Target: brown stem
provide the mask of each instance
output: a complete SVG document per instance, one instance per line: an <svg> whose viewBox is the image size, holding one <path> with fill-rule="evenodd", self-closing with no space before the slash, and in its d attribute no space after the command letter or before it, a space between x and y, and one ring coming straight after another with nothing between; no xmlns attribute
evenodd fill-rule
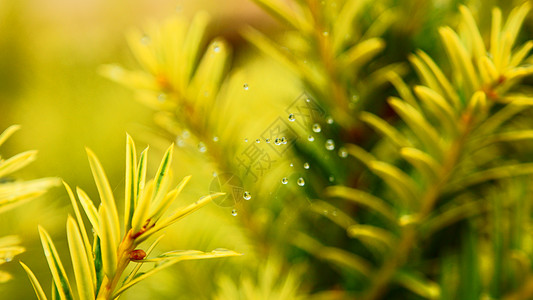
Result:
<svg viewBox="0 0 533 300"><path fill-rule="evenodd" d="M125 235L125 237L118 247L117 256L117 267L112 279L111 280L106 276L103 282L97 297L98 300L111 300L114 291L124 271L128 265L130 261L130 253L134 250L136 246L135 239L131 230Z"/></svg>

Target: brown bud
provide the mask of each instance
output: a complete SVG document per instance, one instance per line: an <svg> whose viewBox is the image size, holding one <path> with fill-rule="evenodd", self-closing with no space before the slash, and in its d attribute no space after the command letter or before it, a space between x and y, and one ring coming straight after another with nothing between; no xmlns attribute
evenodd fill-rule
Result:
<svg viewBox="0 0 533 300"><path fill-rule="evenodd" d="M145 258L146 256L146 252L144 250L140 249L136 249L132 251L131 251L129 256L130 260L141 260Z"/></svg>

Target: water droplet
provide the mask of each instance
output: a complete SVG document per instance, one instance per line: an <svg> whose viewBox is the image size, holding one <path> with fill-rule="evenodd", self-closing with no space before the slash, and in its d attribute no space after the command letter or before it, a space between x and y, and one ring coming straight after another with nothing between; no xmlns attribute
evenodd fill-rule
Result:
<svg viewBox="0 0 533 300"><path fill-rule="evenodd" d="M147 45L150 44L151 40L149 36L145 35L141 38L141 42L143 45Z"/></svg>
<svg viewBox="0 0 533 300"><path fill-rule="evenodd" d="M206 150L206 145L202 142L201 141L198 145L198 149L201 153L205 153L207 149Z"/></svg>
<svg viewBox="0 0 533 300"><path fill-rule="evenodd" d="M11 262L13 259L13 257L11 253L6 253L4 259L5 262Z"/></svg>
<svg viewBox="0 0 533 300"><path fill-rule="evenodd" d="M218 43L214 43L213 46L213 48L214 52L218 52L216 53L220 52L220 45L219 47Z"/></svg>
<svg viewBox="0 0 533 300"><path fill-rule="evenodd" d="M288 120L292 122L295 121L295 117L294 114L291 113L290 115L289 113Z"/></svg>
<svg viewBox="0 0 533 300"><path fill-rule="evenodd" d="M318 123L314 123L312 128L313 132L317 133L321 132L321 127Z"/></svg>
<svg viewBox="0 0 533 300"><path fill-rule="evenodd" d="M287 177L283 177L285 178L282 178L281 182L283 183L281 184L287 184L288 182L288 181Z"/></svg>
<svg viewBox="0 0 533 300"><path fill-rule="evenodd" d="M212 173L213 177L217 177L218 175L216 171L215 171Z"/></svg>
<svg viewBox="0 0 533 300"><path fill-rule="evenodd" d="M266 143L270 143L270 139L268 138L266 138L265 141Z"/></svg>
<svg viewBox="0 0 533 300"><path fill-rule="evenodd" d="M248 138L246 138L245 137L244 142L248 142Z"/></svg>
<svg viewBox="0 0 533 300"><path fill-rule="evenodd" d="M214 142L218 142L219 141L219 137L215 136L214 135L213 140Z"/></svg>
<svg viewBox="0 0 533 300"><path fill-rule="evenodd" d="M245 191L243 195L243 197L245 200L249 200L251 199L251 195L250 192L246 191Z"/></svg>
<svg viewBox="0 0 533 300"><path fill-rule="evenodd" d="M326 119L326 123L331 125L332 123L333 125L334 121L332 117L330 116L329 115Z"/></svg>
<svg viewBox="0 0 533 300"><path fill-rule="evenodd" d="M294 164L292 163L290 163L290 167L294 167Z"/></svg>
<svg viewBox="0 0 533 300"><path fill-rule="evenodd" d="M329 35L329 32L327 31L325 31L321 34L326 37L327 36Z"/></svg>
<svg viewBox="0 0 533 300"><path fill-rule="evenodd" d="M344 147L343 147L339 148L339 150L338 155L342 158L346 158L348 156L348 152L346 148Z"/></svg>
<svg viewBox="0 0 533 300"><path fill-rule="evenodd" d="M308 98L307 97L306 102L310 103L308 102L311 102L311 100L312 99Z"/></svg>
<svg viewBox="0 0 533 300"><path fill-rule="evenodd" d="M311 135L309 135L308 137L308 141L312 142L316 139Z"/></svg>
<svg viewBox="0 0 533 300"><path fill-rule="evenodd" d="M176 138L176 143L178 147L183 147L185 146L185 142L183 138L179 136L177 137Z"/></svg>
<svg viewBox="0 0 533 300"><path fill-rule="evenodd" d="M305 181L301 176L299 179L298 177L297 183L299 186L303 186L305 185Z"/></svg>
<svg viewBox="0 0 533 300"><path fill-rule="evenodd" d="M248 84L246 82L243 86L244 90L248 90L249 88Z"/></svg>
<svg viewBox="0 0 533 300"><path fill-rule="evenodd" d="M157 98L158 100L158 101L162 102L166 101L167 97L168 96L164 93L160 93L162 94L159 94Z"/></svg>
<svg viewBox="0 0 533 300"><path fill-rule="evenodd" d="M276 146L277 145L281 145L281 139L277 138L276 138L274 142Z"/></svg>
<svg viewBox="0 0 533 300"><path fill-rule="evenodd" d="M335 179L334 176L329 176L329 182L334 182Z"/></svg>
<svg viewBox="0 0 533 300"><path fill-rule="evenodd" d="M256 139L256 143L260 143L260 139Z"/></svg>
<svg viewBox="0 0 533 300"><path fill-rule="evenodd" d="M332 214L335 218L337 215L337 210L335 210L337 209L333 210Z"/></svg>
<svg viewBox="0 0 533 300"><path fill-rule="evenodd" d="M182 137L186 139L190 137L190 132L187 130L183 130L182 135Z"/></svg>
<svg viewBox="0 0 533 300"><path fill-rule="evenodd" d="M332 139L328 139L327 141L326 139L325 148L330 151L331 151L335 149L335 144L333 140Z"/></svg>
<svg viewBox="0 0 533 300"><path fill-rule="evenodd" d="M305 162L303 166L304 168L305 169L309 169L310 167L309 163Z"/></svg>
<svg viewBox="0 0 533 300"><path fill-rule="evenodd" d="M237 210L235 209L233 209L231 213L233 217L234 216L237 216Z"/></svg>
<svg viewBox="0 0 533 300"><path fill-rule="evenodd" d="M287 144L287 139L284 137L282 137L280 141L282 144Z"/></svg>

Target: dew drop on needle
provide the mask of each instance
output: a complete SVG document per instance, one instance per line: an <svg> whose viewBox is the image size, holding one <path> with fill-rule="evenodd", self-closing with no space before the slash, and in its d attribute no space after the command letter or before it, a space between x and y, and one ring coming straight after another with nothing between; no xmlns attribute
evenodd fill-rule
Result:
<svg viewBox="0 0 533 300"><path fill-rule="evenodd" d="M346 148L344 147L343 147L339 148L339 150L338 155L342 158L346 158L348 156L348 152Z"/></svg>
<svg viewBox="0 0 533 300"><path fill-rule="evenodd" d="M206 148L205 144L202 142L201 141L198 145L198 149L201 153L205 153L207 149Z"/></svg>
<svg viewBox="0 0 533 300"><path fill-rule="evenodd" d="M295 121L295 117L294 114L291 113L290 115L289 113L288 120L292 122Z"/></svg>
<svg viewBox="0 0 533 300"><path fill-rule="evenodd" d="M335 149L335 144L333 140L332 139L328 139L327 141L326 139L325 148L330 151L331 151Z"/></svg>
<svg viewBox="0 0 533 300"><path fill-rule="evenodd" d="M312 128L313 132L317 133L321 132L321 127L318 123L314 123Z"/></svg>

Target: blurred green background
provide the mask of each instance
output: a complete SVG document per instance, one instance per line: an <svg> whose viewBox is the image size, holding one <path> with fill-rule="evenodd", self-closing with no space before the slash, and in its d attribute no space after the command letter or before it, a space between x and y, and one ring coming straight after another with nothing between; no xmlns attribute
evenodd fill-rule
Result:
<svg viewBox="0 0 533 300"><path fill-rule="evenodd" d="M154 127L151 111L134 100L132 92L98 75L98 66L107 63L118 63L130 66L136 65L126 44L125 32L134 27L141 27L151 20L159 21L175 14L191 16L199 10L208 10L214 19L210 36L222 35L232 42L236 52L244 45L237 32L245 24L253 24L266 29L276 24L251 2L238 0L226 1L223 5L215 1L86 1L54 0L48 1L30 0L0 1L0 128L4 129L13 124L21 124L23 128L2 147L2 155L7 157L32 148L39 151L38 159L31 166L16 174L17 178L32 178L58 176L73 186L80 186L95 198L97 194L87 160L84 147L90 147L98 155L117 194L123 193L125 132L129 132L142 145L147 143L141 138L144 127ZM49 286L51 278L45 262L36 226L41 223L53 235L67 269L71 270L66 243L65 222L68 213L72 213L68 198L63 188L54 188L47 195L0 216L0 236L19 233L28 252L17 257L32 268L45 288ZM227 229L215 231L216 224L202 224L202 219L230 218L228 210L215 206L204 210L202 214L193 216L182 224L172 227L180 238L176 240L170 238L161 246L164 250L227 247L243 246L235 230ZM35 297L29 281L18 263L4 264L3 269L14 275L14 280L0 286L0 295L9 295L9 299L31 299ZM183 198L185 202L207 193L211 172L198 173L197 168L187 167L187 163L178 163L177 179L189 174L195 175ZM144 287L133 292L144 292L162 298L178 293L173 287L164 292L160 275ZM157 144L152 146L150 171L155 173L154 163L163 155ZM185 265L189 274L204 262ZM212 266L217 269L217 262L213 262ZM202 287L192 288L201 292ZM191 232L191 223L195 230Z"/></svg>

